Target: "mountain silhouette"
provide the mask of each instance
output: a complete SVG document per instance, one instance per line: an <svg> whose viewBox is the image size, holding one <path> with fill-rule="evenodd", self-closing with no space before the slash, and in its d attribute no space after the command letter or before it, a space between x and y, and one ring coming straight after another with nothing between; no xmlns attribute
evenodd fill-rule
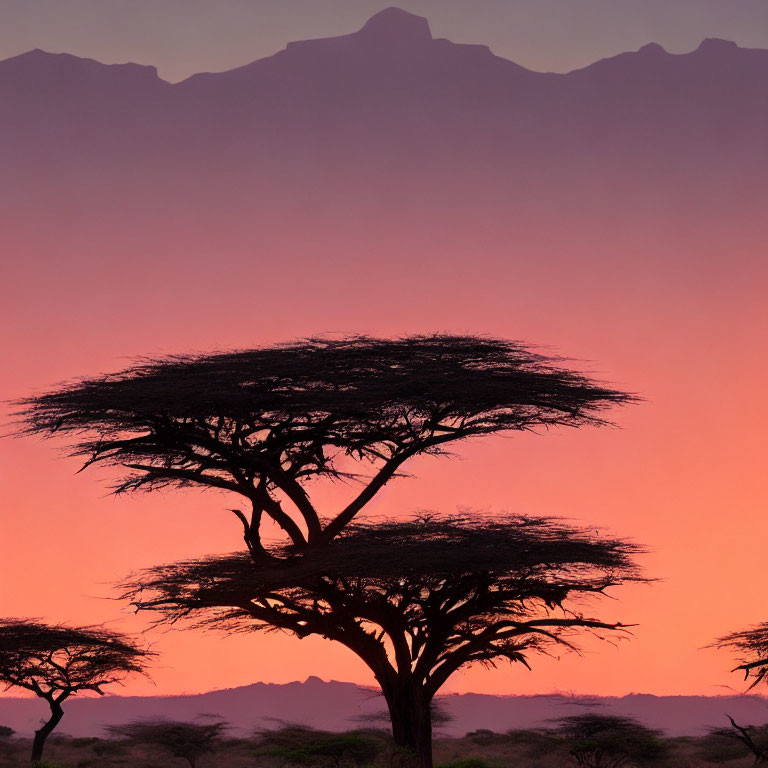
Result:
<svg viewBox="0 0 768 768"><path fill-rule="evenodd" d="M670 54L654 43L563 75L533 72L493 54L487 46L458 44L432 37L427 20L392 7L373 16L358 32L331 38L294 42L275 55L227 72L199 74L173 86L159 79L155 68L130 64L108 65L70 55L34 51L0 62L0 157L10 170L27 177L55 164L62 172L73 171L81 189L83 163L101 165L120 176L144 168L157 174L177 173L186 178L213 168L237 169L247 184L251 172L291 175L298 166L354 173L362 157L373 172L390 178L397 170L423 167L427 175L436 166L460 155L462 164L487 169L489 164L513 173L535 166L541 178L583 171L587 157L591 173L599 176L608 170L593 162L595 151L609 147L624 172L635 174L653 165L685 171L705 155L718 172L755 174L755 160L763 171L768 98L763 84L768 76L768 52L710 39L688 54Z"/></svg>
<svg viewBox="0 0 768 768"><path fill-rule="evenodd" d="M164 717L187 720L202 714L220 716L243 734L257 727L273 727L279 721L305 724L317 728L339 731L359 726L361 716L382 712L385 708L383 698L374 691L348 683L309 677L306 681L283 684L256 684L195 695L178 696L75 698L68 702L61 730L73 736L99 735L105 726L148 717ZM469 731L485 728L499 732L545 726L549 719L583 712L587 708L599 708L600 712L634 717L673 736L701 735L711 726L727 725L726 711L741 723L768 723L768 700L759 696L657 696L633 694L621 697L576 697L561 695L529 696L498 696L479 694L454 694L440 697L441 706L453 719L439 730L446 735L462 736ZM4 698L0 699L0 724L12 727L22 735L34 731L44 706L38 699Z"/></svg>

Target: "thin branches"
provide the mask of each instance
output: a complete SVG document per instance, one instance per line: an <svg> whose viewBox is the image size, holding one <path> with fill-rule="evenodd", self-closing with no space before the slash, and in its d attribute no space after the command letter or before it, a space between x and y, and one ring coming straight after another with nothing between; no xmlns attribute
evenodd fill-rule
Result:
<svg viewBox="0 0 768 768"><path fill-rule="evenodd" d="M538 354L516 342L472 336L433 335L388 339L353 337L337 340L315 338L284 345L217 354L146 359L121 372L73 382L49 393L19 401L17 414L19 434L60 435L70 442L73 454L84 458L84 466L99 464L116 467L122 473L113 488L117 493L171 487L203 486L240 494L252 501L266 492L274 502L286 501L287 507L261 506L297 545L302 538L310 545L326 543L336 537L408 460L419 454L440 452L445 444L478 435L562 426L605 425L607 409L636 399L561 366L562 361ZM359 479L364 487L341 509L321 517L304 487L312 478ZM351 461L369 466L368 478L346 466ZM250 527L251 547L256 551L258 530Z"/></svg>

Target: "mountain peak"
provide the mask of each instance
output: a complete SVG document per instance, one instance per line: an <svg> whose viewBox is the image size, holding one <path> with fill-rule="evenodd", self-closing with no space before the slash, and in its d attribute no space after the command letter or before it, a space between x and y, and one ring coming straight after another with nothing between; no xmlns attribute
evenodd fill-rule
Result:
<svg viewBox="0 0 768 768"><path fill-rule="evenodd" d="M719 38L707 38L702 41L697 50L705 52L716 52L733 50L739 48L738 44L732 41Z"/></svg>
<svg viewBox="0 0 768 768"><path fill-rule="evenodd" d="M412 41L428 41L432 39L430 28L427 19L410 13L396 7L389 7L377 13L366 22L358 34L367 37L381 40Z"/></svg>
<svg viewBox="0 0 768 768"><path fill-rule="evenodd" d="M0 68L15 71L18 77L20 72L29 77L49 78L54 77L58 80L90 78L91 83L95 78L107 79L120 78L124 81L131 80L142 82L162 83L155 66L130 63L107 64L90 58L81 57L66 53L54 53L37 48L1 61Z"/></svg>
<svg viewBox="0 0 768 768"><path fill-rule="evenodd" d="M641 47L638 51L638 53L644 53L650 55L663 54L667 53L665 49L660 44L655 42L651 42Z"/></svg>

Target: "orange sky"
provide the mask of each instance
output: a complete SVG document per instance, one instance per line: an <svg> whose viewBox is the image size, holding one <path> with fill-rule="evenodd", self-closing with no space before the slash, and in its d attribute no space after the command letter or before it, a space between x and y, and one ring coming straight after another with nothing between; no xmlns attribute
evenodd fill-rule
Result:
<svg viewBox="0 0 768 768"><path fill-rule="evenodd" d="M133 356L254 346L325 333L409 334L435 332L477 333L522 340L577 359L573 365L645 398L645 402L614 414L620 429L590 429L474 440L458 446L456 459L418 458L408 467L414 478L395 481L377 498L370 511L389 515L427 508L450 512L459 507L567 517L636 540L651 550L642 561L657 584L619 589L596 610L602 618L637 624L633 638L612 645L588 643L582 656L534 659L532 673L519 666L465 670L445 690L504 693L719 694L744 687L728 655L703 648L719 635L768 619L764 550L768 527L764 437L768 428L765 186L703 189L700 183L648 179L648 187L626 181L609 157L593 190L577 173L570 186L547 196L514 180L465 178L460 165L447 167L441 179L396 178L364 197L354 185L309 175L296 195L290 178L274 191L274 210L258 196L232 195L227 174L192 187L144 188L140 179L122 198L105 185L101 198L79 197L55 173L5 191L0 211L3 253L0 312L1 400L22 397L74 377L121 369ZM96 469L81 474L55 441L0 439L0 614L76 623L105 622L116 629L139 632L149 624L113 598L112 584L130 571L165 562L236 549L243 542L228 499L214 493L161 493L116 499L107 494L108 475ZM137 677L121 690L136 694L195 692L255 682L285 682L309 676L372 683L369 673L351 653L325 641L264 634L226 638L194 631L147 632L145 638L161 655L149 681ZM345 489L316 489L329 507Z"/></svg>
<svg viewBox="0 0 768 768"><path fill-rule="evenodd" d="M122 367L131 355L264 344L322 332L392 334L435 331L480 332L546 344L583 361L582 367L646 398L644 403L615 414L621 429L586 430L477 440L461 445L457 459L421 458L408 467L416 477L391 484L371 508L379 514L470 506L491 510L562 515L636 539L652 550L643 560L656 585L620 589L599 608L604 618L639 624L632 638L617 645L589 644L585 656L535 660L533 673L517 667L466 670L452 680L448 690L517 693L561 691L608 694L632 692L716 694L742 682L729 672L730 658L701 648L720 634L764 619L763 543L768 532L763 440L766 421L764 275L757 269L729 280L699 275L691 292L681 291L679 279L664 284L628 274L624 293L594 291L574 298L571 284L535 293L536 275L521 272L491 285L470 272L445 271L435 292L420 275L398 292L396 270L372 271L364 289L354 269L331 268L336 281L309 271L294 276L289 306L273 301L270 312L254 312L238 275L223 279L203 312L192 309L204 297L204 274L180 274L170 305L160 287L147 290L140 305L133 301L139 276L130 274L93 299L60 280L38 280L37 296L24 291L26 269L45 249L17 241L28 261L19 265L6 302L4 397L21 396L74 376ZM77 463L61 457L57 443L18 438L0 443L4 524L0 548L3 613L79 623L102 621L131 632L147 626L143 618L127 615L125 605L109 600L111 583L135 568L238 548L242 540L225 498L213 494L167 493L116 499L106 494L105 476L94 470L76 475ZM145 635L162 655L152 674L154 685L138 678L125 686L129 693L200 691L261 680L281 683L314 674L327 678L372 682L364 667L346 650L313 638L301 642L278 635L228 638L188 631ZM316 263L345 251L342 235L313 247ZM379 241L367 256L380 265L394 244ZM454 263L460 263L462 243L454 243ZM65 245L48 243L66 261ZM446 256L439 246L424 261ZM569 253L578 260L581 247L568 245Z"/></svg>

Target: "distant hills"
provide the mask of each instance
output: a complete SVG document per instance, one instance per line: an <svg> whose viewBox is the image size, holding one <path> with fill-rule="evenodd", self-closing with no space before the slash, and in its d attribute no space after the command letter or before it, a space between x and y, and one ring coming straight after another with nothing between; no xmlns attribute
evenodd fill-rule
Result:
<svg viewBox="0 0 768 768"><path fill-rule="evenodd" d="M294 42L275 55L227 72L198 74L174 85L162 81L153 67L130 64L108 65L70 55L32 51L0 62L0 159L8 171L71 172L81 184L94 181L93 173L119 171L124 182L136 181L137 169L153 178L172 171L187 178L205 171L225 175L234 184L258 170L262 182L304 178L307 170L360 173L387 175L415 166L425 171L453 157L462 172L487 165L545 177L556 169L589 167L592 174L646 168L649 160L671 172L698 161L722 172L764 170L768 111L768 51L745 49L725 40L709 39L689 54L671 54L655 43L566 74L536 73L495 55L486 47L432 38L427 20L391 7L375 15L356 33L325 39Z"/></svg>
<svg viewBox="0 0 768 768"><path fill-rule="evenodd" d="M361 715L381 712L385 707L383 699L373 691L353 684L310 677L306 681L281 684L261 683L197 695L165 697L133 697L75 698L68 702L61 730L73 736L97 735L104 725L126 722L136 718L161 716L182 719L192 719L199 715L219 715L241 733L257 728L276 727L281 721L306 724L320 729L343 730L359 726ZM512 729L541 727L550 719L596 707L602 712L632 716L671 735L694 735L704 733L708 726L727 725L726 712L741 724L768 723L768 700L759 696L658 696L633 694L622 697L595 697L577 698L561 695L531 696L497 696L477 694L458 694L441 697L442 706L453 719L440 730L447 735L459 735L482 728L503 732ZM30 733L37 725L46 705L37 699L0 698L0 724L12 727L21 734Z"/></svg>

